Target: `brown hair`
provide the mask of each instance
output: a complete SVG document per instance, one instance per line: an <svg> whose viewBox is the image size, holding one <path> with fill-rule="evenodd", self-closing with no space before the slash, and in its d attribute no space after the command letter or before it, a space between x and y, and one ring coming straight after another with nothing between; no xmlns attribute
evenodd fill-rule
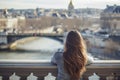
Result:
<svg viewBox="0 0 120 80"><path fill-rule="evenodd" d="M70 31L67 36L65 45L65 49L63 54L64 62L64 66L65 70L70 76L70 80L79 80L81 76L86 69L85 70L85 66L87 61L86 49L84 41L81 35L78 31Z"/></svg>

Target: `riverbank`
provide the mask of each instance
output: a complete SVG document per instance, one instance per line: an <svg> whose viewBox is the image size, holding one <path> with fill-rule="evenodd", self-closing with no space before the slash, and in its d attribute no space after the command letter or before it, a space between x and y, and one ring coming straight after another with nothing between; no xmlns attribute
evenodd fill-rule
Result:
<svg viewBox="0 0 120 80"><path fill-rule="evenodd" d="M25 51L23 49L17 48L17 45L23 45L31 42L39 38L37 37L31 37L23 39L22 39L15 42L11 44L8 44L0 45L0 51L9 51L12 50L10 51L14 50Z"/></svg>
<svg viewBox="0 0 120 80"><path fill-rule="evenodd" d="M17 46L26 44L30 43L35 40L40 38L36 37L28 37L30 38L25 38L17 41L13 43L9 46L10 50L24 50L17 47Z"/></svg>
<svg viewBox="0 0 120 80"><path fill-rule="evenodd" d="M0 51L10 50L9 49L9 45L3 44L5 45L0 45Z"/></svg>

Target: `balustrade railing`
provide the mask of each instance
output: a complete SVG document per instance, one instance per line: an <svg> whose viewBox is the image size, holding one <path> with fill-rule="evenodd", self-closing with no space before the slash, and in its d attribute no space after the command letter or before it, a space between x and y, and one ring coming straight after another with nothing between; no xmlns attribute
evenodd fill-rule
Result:
<svg viewBox="0 0 120 80"><path fill-rule="evenodd" d="M36 61L28 60L29 61L24 60L20 61L16 60L18 61L8 60L0 60L0 80L55 80L57 75L57 68L54 64L53 66L49 61L43 61L35 60ZM120 80L120 61L109 61L111 60L107 61L103 60L101 61L94 61L93 63L86 66L87 69L83 76L82 75L83 80Z"/></svg>

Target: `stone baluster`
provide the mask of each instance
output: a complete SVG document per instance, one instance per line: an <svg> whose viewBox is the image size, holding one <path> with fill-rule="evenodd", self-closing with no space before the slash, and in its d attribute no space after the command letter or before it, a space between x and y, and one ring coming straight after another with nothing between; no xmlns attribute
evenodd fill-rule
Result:
<svg viewBox="0 0 120 80"><path fill-rule="evenodd" d="M2 80L2 76L0 76L0 80Z"/></svg>
<svg viewBox="0 0 120 80"><path fill-rule="evenodd" d="M32 72L27 78L27 80L37 80L39 78L35 76L34 76Z"/></svg>
<svg viewBox="0 0 120 80"><path fill-rule="evenodd" d="M97 74L96 76L96 73L93 73L93 75L88 77L89 80L100 80L100 78Z"/></svg>
<svg viewBox="0 0 120 80"><path fill-rule="evenodd" d="M57 78L53 76L52 76L51 72L50 74L49 72L48 75L44 77L44 80L55 80Z"/></svg>
<svg viewBox="0 0 120 80"><path fill-rule="evenodd" d="M118 78L115 73L113 73L105 78L107 79L105 80L118 80Z"/></svg>
<svg viewBox="0 0 120 80"><path fill-rule="evenodd" d="M17 76L14 72L13 75L12 74L9 78L9 80L20 80L20 78L21 77Z"/></svg>

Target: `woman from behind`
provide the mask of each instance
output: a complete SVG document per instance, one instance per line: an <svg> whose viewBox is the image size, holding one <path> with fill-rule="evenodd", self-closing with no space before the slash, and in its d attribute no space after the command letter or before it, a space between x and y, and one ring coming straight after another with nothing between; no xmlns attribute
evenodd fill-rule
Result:
<svg viewBox="0 0 120 80"><path fill-rule="evenodd" d="M53 55L52 63L57 64L58 69L58 73L57 80L80 80L80 79L82 75L85 71L85 69L86 71L85 66L87 62L87 57L85 44L83 39L81 35L78 31L70 31L67 36L66 41L64 45L64 51L62 52L56 52L54 56Z"/></svg>

